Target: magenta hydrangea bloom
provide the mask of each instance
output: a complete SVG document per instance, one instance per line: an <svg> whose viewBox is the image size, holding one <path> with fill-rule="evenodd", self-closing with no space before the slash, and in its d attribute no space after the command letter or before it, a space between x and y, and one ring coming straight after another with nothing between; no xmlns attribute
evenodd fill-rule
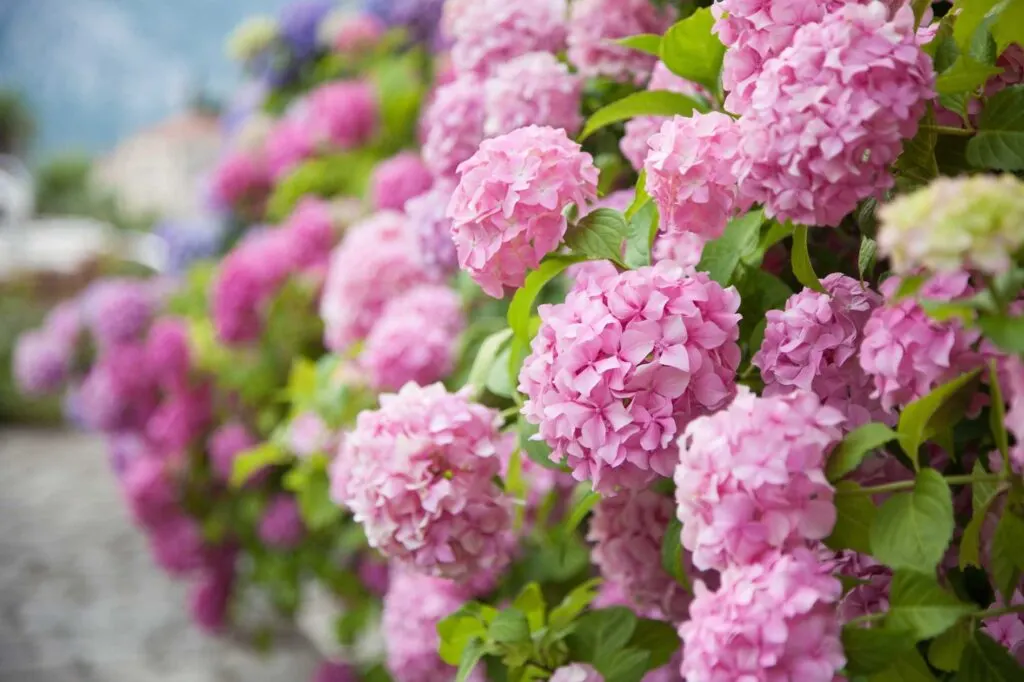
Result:
<svg viewBox="0 0 1024 682"><path fill-rule="evenodd" d="M550 682L603 682L604 678L601 675L593 666L583 663L571 663L555 669L550 678Z"/></svg>
<svg viewBox="0 0 1024 682"><path fill-rule="evenodd" d="M1002 616L986 619L982 624L981 630L1006 650L1024 667L1024 616L1020 613L1009 613ZM1016 606L1024 604L1024 596L1019 589L1014 591L1010 604ZM992 605L995 609L1006 605L1001 597L997 597L996 602Z"/></svg>
<svg viewBox="0 0 1024 682"><path fill-rule="evenodd" d="M432 577L410 570L394 570L384 599L381 628L386 650L386 667L396 682L451 682L457 669L443 662L438 653L440 641L436 626L439 622L459 609L471 595L451 581ZM469 677L470 682L485 682L481 665Z"/></svg>
<svg viewBox="0 0 1024 682"><path fill-rule="evenodd" d="M415 286L433 281L436 277L424 264L405 216L397 212L384 210L350 228L341 242L332 253L319 312L325 324L325 346L337 352L343 352L368 334L389 301Z"/></svg>
<svg viewBox="0 0 1024 682"><path fill-rule="evenodd" d="M768 396L785 394L797 390L814 392L825 404L837 409L847 417L846 427L852 429L872 421L887 421L877 399L872 398L873 381L861 368L858 356L864 328L871 314L882 302L879 295L856 280L840 273L832 273L821 281L828 294L805 289L789 298L783 310L771 310L766 313L767 326L761 348L753 357L752 364L759 368L765 384L763 395Z"/></svg>
<svg viewBox="0 0 1024 682"><path fill-rule="evenodd" d="M669 232L692 232L709 239L721 236L726 224L735 212L739 192L734 167L738 157L740 140L737 121L718 111L686 118L678 116L664 122L659 132L648 140L650 150L645 158L646 189L659 207L662 230Z"/></svg>
<svg viewBox="0 0 1024 682"><path fill-rule="evenodd" d="M347 150L364 144L373 136L377 128L379 114L376 94L372 85L361 81L343 81L326 84L311 92L306 101L305 122L313 141L340 150Z"/></svg>
<svg viewBox="0 0 1024 682"><path fill-rule="evenodd" d="M571 5L567 42L569 60L584 77L605 77L615 80L642 84L651 73L657 58L642 52L617 45L615 40L641 34L663 34L677 17L675 11L665 6L659 7L648 0L575 0Z"/></svg>
<svg viewBox="0 0 1024 682"><path fill-rule="evenodd" d="M823 471L828 452L841 437L842 414L834 408L823 406L815 394L799 391L782 396L760 398L744 388L729 407L713 415L693 420L679 441L680 459L675 472L677 515L683 526L682 545L693 553L694 566L702 570L721 569L731 564L753 564L776 550L786 550L828 537L836 521L833 490Z"/></svg>
<svg viewBox="0 0 1024 682"><path fill-rule="evenodd" d="M227 622L230 601L235 578L234 557L233 552L227 552L225 557L216 559L211 566L206 566L189 589L189 609L193 622L206 633L217 633L223 630Z"/></svg>
<svg viewBox="0 0 1024 682"><path fill-rule="evenodd" d="M439 178L430 190L406 202L405 210L411 230L416 236L423 261L440 277L447 276L458 270L458 258L451 232L451 221L446 214L447 206L454 190L454 183L446 178Z"/></svg>
<svg viewBox="0 0 1024 682"><path fill-rule="evenodd" d="M170 454L183 452L190 443L205 432L212 420L212 397L209 385L201 385L194 388L184 387L169 393L148 419L145 430L147 439L161 452Z"/></svg>
<svg viewBox="0 0 1024 682"><path fill-rule="evenodd" d="M678 622L686 618L690 594L663 569L661 562L662 539L674 515L674 505L671 498L646 490L636 492L602 499L595 508L590 523L587 539L595 544L592 551L592 560L599 568L602 578L619 586L629 596L631 603L643 612L657 614L653 617Z"/></svg>
<svg viewBox="0 0 1024 682"><path fill-rule="evenodd" d="M83 420L89 428L106 432L130 430L143 430L158 401L158 389L150 368L146 363L145 347L137 344L124 344L105 353L93 367L82 383L78 395Z"/></svg>
<svg viewBox="0 0 1024 682"><path fill-rule="evenodd" d="M483 83L472 77L461 77L436 89L432 100L427 106L422 120L423 138L422 156L427 167L438 177L455 177L458 165L472 156L484 138L485 107Z"/></svg>
<svg viewBox="0 0 1024 682"><path fill-rule="evenodd" d="M641 170L649 150L648 142L650 138L659 133L664 122L669 117L659 116L638 116L626 122L624 135L620 142L620 149L635 170ZM664 63L659 61L654 67L652 75L647 87L648 91L668 91L692 97L705 98L707 94L703 88L672 73Z"/></svg>
<svg viewBox="0 0 1024 682"><path fill-rule="evenodd" d="M502 298L505 287L522 287L527 270L536 268L543 256L557 248L568 226L563 210L569 205L585 206L597 198L598 171L591 156L561 130L546 127L530 126L483 142L476 153L459 167L460 178L448 209L461 267L491 296Z"/></svg>
<svg viewBox="0 0 1024 682"><path fill-rule="evenodd" d="M452 289L439 285L422 285L391 301L385 308L367 338L359 360L372 388L378 391L396 391L409 382L425 385L446 378L454 367L458 348L457 341L466 324L459 295Z"/></svg>
<svg viewBox="0 0 1024 682"><path fill-rule="evenodd" d="M581 102L582 80L552 54L545 52L531 52L496 67L493 74L485 83L485 107L486 115L484 131L487 136L501 135L532 124L564 129L568 135L575 136L582 126Z"/></svg>
<svg viewBox="0 0 1024 682"><path fill-rule="evenodd" d="M210 437L207 444L207 450L213 472L217 479L226 483L231 479L235 459L238 454L255 446L258 442L254 435L240 422L229 422L220 426Z"/></svg>
<svg viewBox="0 0 1024 682"><path fill-rule="evenodd" d="M173 576L183 576L202 568L209 561L210 551L206 545L199 524L180 510L176 510L171 516L165 518L158 524L148 529L150 549L158 565L169 574Z"/></svg>
<svg viewBox="0 0 1024 682"><path fill-rule="evenodd" d="M312 678L312 682L357 682L361 678L352 667L344 663L332 661L324 661L317 668Z"/></svg>
<svg viewBox="0 0 1024 682"><path fill-rule="evenodd" d="M179 501L176 486L166 461L147 452L141 452L124 462L124 468L119 480L122 492L135 523L144 528L155 528L163 521L174 516L178 509Z"/></svg>
<svg viewBox="0 0 1024 682"><path fill-rule="evenodd" d="M142 338L154 317L156 302L152 292L142 280L122 279L106 279L90 287L83 297L83 307L86 320L97 344L101 347L108 347L137 341Z"/></svg>
<svg viewBox="0 0 1024 682"><path fill-rule="evenodd" d="M562 304L540 306L541 326L519 376L519 388L527 397L522 414L531 423L539 425L539 436L551 446L553 461L566 460L577 480L590 480L598 492L613 493L620 487L640 489L658 476L671 476L677 457L673 442L691 419L723 407L735 391L734 376L741 354L738 346L739 298L734 288L724 289L701 272L688 277L679 266L667 262L579 283Z"/></svg>
<svg viewBox="0 0 1024 682"><path fill-rule="evenodd" d="M236 150L228 153L215 168L212 174L210 189L213 201L219 206L230 208L241 208L261 200L268 193L271 186L270 172L265 162L261 157L243 150Z"/></svg>
<svg viewBox="0 0 1024 682"><path fill-rule="evenodd" d="M376 210L402 210L408 200L430 189L434 177L416 152L402 152L377 165L370 180L372 200Z"/></svg>
<svg viewBox="0 0 1024 682"><path fill-rule="evenodd" d="M848 549L830 556L826 553L827 559L833 562L831 573L856 580L856 585L843 595L838 606L838 615L841 622L846 623L856 618L888 611L890 586L892 578L892 571L869 556Z"/></svg>
<svg viewBox="0 0 1024 682"><path fill-rule="evenodd" d="M381 395L379 410L360 412L355 428L346 436L331 467L332 498L352 511L355 520L363 525L370 545L388 557L425 573L457 580L502 567L508 562L512 518L509 501L494 482L501 465L497 447L500 419L496 411L471 402L464 393L448 394L440 383L425 387L407 383L398 393Z"/></svg>
<svg viewBox="0 0 1024 682"><path fill-rule="evenodd" d="M286 251L289 274L301 271L318 271L326 268L335 239L335 217L330 203L317 198L307 197L300 201L279 230L281 237L281 247Z"/></svg>
<svg viewBox="0 0 1024 682"><path fill-rule="evenodd" d="M174 317L164 317L158 319L149 330L145 346L147 364L151 367L156 380L164 390L182 389L187 385L191 366L191 359L187 324L183 319Z"/></svg>
<svg viewBox="0 0 1024 682"><path fill-rule="evenodd" d="M775 555L757 563L727 568L721 573L721 587L712 593L701 581L696 582L694 599L690 607L691 619L678 627L683 647L682 677L692 681L716 682L794 680L805 682L833 682L845 662L835 604L842 593L842 586L809 550L801 548L792 554Z"/></svg>
<svg viewBox="0 0 1024 682"><path fill-rule="evenodd" d="M914 136L928 101L934 96L934 74L931 59L915 42L913 11L905 4L890 22L887 7L878 1L867 5L847 5L824 18L821 23L805 25L796 32L792 45L766 64L757 79L749 106L739 124L742 139L741 160L737 167L745 200L763 204L768 216L801 224L835 226L863 199L880 196L894 184L889 168L902 151L902 141Z"/></svg>
<svg viewBox="0 0 1024 682"><path fill-rule="evenodd" d="M265 157L272 179L278 181L297 167L305 160L313 156L315 147L311 132L305 122L294 116L286 116L277 122L270 131L267 137L265 145Z"/></svg>
<svg viewBox="0 0 1024 682"><path fill-rule="evenodd" d="M692 232L671 232L659 234L656 238L652 251L652 262L657 263L663 261L670 261L688 270L696 268L701 260L705 244L707 240L702 236Z"/></svg>
<svg viewBox="0 0 1024 682"><path fill-rule="evenodd" d="M877 398L885 411L891 411L927 394L939 385L979 366L982 358L972 347L979 337L979 331L966 329L955 318L944 322L934 321L911 296L895 303L888 303L874 311L864 327L859 359L862 369L872 378L874 386L872 397ZM967 273L935 276L918 291L920 298L939 301L950 301L973 294ZM881 293L890 300L898 290L901 279L893 276L881 284Z"/></svg>
<svg viewBox="0 0 1024 682"><path fill-rule="evenodd" d="M270 547L277 549L292 549L300 543L306 534L306 528L297 503L293 496L286 494L279 494L270 499L265 509L259 523L258 531L260 539Z"/></svg>
<svg viewBox="0 0 1024 682"><path fill-rule="evenodd" d="M68 379L72 357L70 348L45 330L37 330L22 334L17 340L13 353L13 374L19 390L28 395L41 395L53 393L60 389Z"/></svg>
<svg viewBox="0 0 1024 682"><path fill-rule="evenodd" d="M521 0L517 2L507 2L503 0L449 0L445 6L445 29L452 41L451 60L458 74L490 75L494 69L518 56L531 52L559 53L565 48L567 0Z"/></svg>

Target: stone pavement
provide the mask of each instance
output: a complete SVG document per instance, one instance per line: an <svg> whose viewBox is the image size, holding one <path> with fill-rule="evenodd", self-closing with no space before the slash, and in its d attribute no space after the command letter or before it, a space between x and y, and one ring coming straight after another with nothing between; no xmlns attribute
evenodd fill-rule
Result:
<svg viewBox="0 0 1024 682"><path fill-rule="evenodd" d="M108 466L103 441L74 431L11 429L0 425L0 682L306 682L318 659L309 646L295 641L276 647L272 654L262 657L228 641L203 636L190 622L186 611L184 586L165 577L152 563L140 534L131 527Z"/></svg>

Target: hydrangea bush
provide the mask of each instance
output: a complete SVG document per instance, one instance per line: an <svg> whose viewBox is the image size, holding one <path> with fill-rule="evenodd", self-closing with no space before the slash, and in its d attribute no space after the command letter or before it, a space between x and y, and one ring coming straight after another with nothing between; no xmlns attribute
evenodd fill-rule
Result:
<svg viewBox="0 0 1024 682"><path fill-rule="evenodd" d="M294 616L312 593L340 609L317 679L453 682L670 682L968 682L1024 680L1024 193L1022 3L993 1L575 0L370 2L362 15L310 1L241 28L231 47L264 93L256 111L233 123L224 156L211 174L210 195L236 226L229 252L175 280L107 281L59 308L17 344L14 373L27 394L66 391L77 419L110 439L112 467L157 565L191 584L189 607L198 626L210 632L239 629L251 595L266 596L282 616Z"/></svg>

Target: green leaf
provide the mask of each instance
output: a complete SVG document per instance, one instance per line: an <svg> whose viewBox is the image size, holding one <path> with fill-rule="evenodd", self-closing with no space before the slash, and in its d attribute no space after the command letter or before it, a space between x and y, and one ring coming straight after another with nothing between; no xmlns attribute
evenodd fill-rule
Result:
<svg viewBox="0 0 1024 682"><path fill-rule="evenodd" d="M834 449L829 458L826 469L827 478L831 481L836 481L857 468L866 455L898 437L897 433L883 423L876 422L863 425L849 433L839 445Z"/></svg>
<svg viewBox="0 0 1024 682"><path fill-rule="evenodd" d="M528 344L530 340L530 320L534 303L544 286L570 266L581 261L578 257L550 256L543 261L538 269L527 275L524 285L516 292L509 306L507 317L510 326L514 334L524 342Z"/></svg>
<svg viewBox="0 0 1024 682"><path fill-rule="evenodd" d="M909 629L918 641L934 637L944 632L954 625L959 619L974 612L975 606L960 601L957 597L940 586L934 576L911 570L902 569L895 572L891 582L887 623L898 629Z"/></svg>
<svg viewBox="0 0 1024 682"><path fill-rule="evenodd" d="M980 315L978 321L978 325L986 337L1002 349L1017 354L1024 354L1024 317L999 315Z"/></svg>
<svg viewBox="0 0 1024 682"><path fill-rule="evenodd" d="M707 108L704 104L688 96L665 90L646 90L631 94L600 109L590 116L578 138L581 143L598 130L613 124L640 116L654 116L671 117L677 115L689 117L694 111L706 112Z"/></svg>
<svg viewBox="0 0 1024 682"><path fill-rule="evenodd" d="M979 119L977 133L967 144L967 160L977 168L1013 171L1024 170L1024 84L1005 88L988 99Z"/></svg>
<svg viewBox="0 0 1024 682"><path fill-rule="evenodd" d="M670 520L662 539L661 552L661 563L664 570L680 584L689 591L693 589L685 570L681 540L682 524L674 515Z"/></svg>
<svg viewBox="0 0 1024 682"><path fill-rule="evenodd" d="M941 95L948 95L969 92L973 92L986 83L989 78L1002 72L1001 68L981 63L975 60L968 55L962 54L950 68L939 75L936 81L936 90Z"/></svg>
<svg viewBox="0 0 1024 682"><path fill-rule="evenodd" d="M662 36L654 34L639 34L616 40L615 42L625 47L655 56L660 56L660 51Z"/></svg>
<svg viewBox="0 0 1024 682"><path fill-rule="evenodd" d="M912 3L915 19L915 26L920 26L924 14L926 10L930 9L931 5L931 0L913 0Z"/></svg>
<svg viewBox="0 0 1024 682"><path fill-rule="evenodd" d="M555 470L560 469L559 465L552 461L550 447L542 440L533 438L539 434L538 426L528 422L521 415L517 422L517 428L519 436L519 446L527 455L531 461L545 468Z"/></svg>
<svg viewBox="0 0 1024 682"><path fill-rule="evenodd" d="M505 609L499 612L488 628L488 637L493 641L504 644L512 644L530 642L531 628L524 612L514 607Z"/></svg>
<svg viewBox="0 0 1024 682"><path fill-rule="evenodd" d="M506 398L511 398L516 389L514 385L510 370L511 355L512 351L511 346L506 346L494 360L490 367L485 382L486 389L492 394Z"/></svg>
<svg viewBox="0 0 1024 682"><path fill-rule="evenodd" d="M864 236L861 241L858 258L858 270L861 281L867 278L872 278L877 258L877 243L874 239Z"/></svg>
<svg viewBox="0 0 1024 682"><path fill-rule="evenodd" d="M512 329L506 328L492 334L485 339L478 350L466 383L479 389L487 385L492 369L503 349L511 338L513 333Z"/></svg>
<svg viewBox="0 0 1024 682"><path fill-rule="evenodd" d="M929 102L925 115L921 120L916 135L909 140L905 141L903 151L896 161L895 168L902 188L910 189L925 185L938 176L938 167L936 156L937 133L934 128L936 120L933 107Z"/></svg>
<svg viewBox="0 0 1024 682"><path fill-rule="evenodd" d="M330 527L342 517L342 509L331 499L329 478L325 466L321 466L309 472L304 484L297 492L297 497L300 513L307 527L312 531L324 530Z"/></svg>
<svg viewBox="0 0 1024 682"><path fill-rule="evenodd" d="M267 441L253 448L238 454L234 461L231 476L231 487L239 488L264 467L277 465L291 461L293 455L273 441Z"/></svg>
<svg viewBox="0 0 1024 682"><path fill-rule="evenodd" d="M1005 424L1005 405L1000 383L996 364L994 360L989 360L989 376L990 396L992 404L989 416L990 427L993 437L1001 456L1004 470L1008 468L1009 439ZM980 462L975 462L977 467Z"/></svg>
<svg viewBox="0 0 1024 682"><path fill-rule="evenodd" d="M997 52L1001 52L1012 43L1020 43L1024 38L1024 3L1019 0L957 0L953 11L958 11L957 20L954 26L954 35L959 46L966 51L977 41L980 33L984 33L986 25L990 28L997 47Z"/></svg>
<svg viewBox="0 0 1024 682"><path fill-rule="evenodd" d="M928 279L923 275L915 275L902 278L899 285L893 295L892 302L898 302L903 299L913 296L919 291Z"/></svg>
<svg viewBox="0 0 1024 682"><path fill-rule="evenodd" d="M821 293L827 293L815 272L808 251L808 229L805 225L795 226L793 237L793 246L791 256L793 273L797 280L806 287Z"/></svg>
<svg viewBox="0 0 1024 682"><path fill-rule="evenodd" d="M634 632L638 621L637 616L627 607L612 607L604 609L593 610L585 614L577 621L577 625L569 637L570 646L576 660L594 663L599 655L611 653L622 648L628 643Z"/></svg>
<svg viewBox="0 0 1024 682"><path fill-rule="evenodd" d="M539 631L544 625L546 607L546 602L540 587L535 581L526 585L519 593L514 601L513 606L525 615L531 632Z"/></svg>
<svg viewBox="0 0 1024 682"><path fill-rule="evenodd" d="M909 631L886 626L867 628L850 625L844 626L841 634L844 651L847 659L847 669L850 673L864 675L879 672L889 667L893 662L913 649L914 639Z"/></svg>
<svg viewBox="0 0 1024 682"><path fill-rule="evenodd" d="M1014 514L1008 504L999 521L993 536L990 554L990 570L997 589L1008 604L1019 582L1024 565L1024 520Z"/></svg>
<svg viewBox="0 0 1024 682"><path fill-rule="evenodd" d="M1024 677L1024 669L1008 651L982 631L975 631L973 636L966 644L960 664L960 668L956 677L957 682L1020 682Z"/></svg>
<svg viewBox="0 0 1024 682"><path fill-rule="evenodd" d="M960 542L959 553L959 567L963 569L970 565L981 567L980 554L981 535L989 508L1000 492L999 484L986 482L972 483L972 517L965 529ZM980 461L976 461L971 473L976 476L988 474Z"/></svg>
<svg viewBox="0 0 1024 682"><path fill-rule="evenodd" d="M740 296L740 312L741 317L740 330L741 338L749 337L759 323L766 322L765 313L770 310L781 310L793 293L789 286L777 277L763 270L743 267L735 283ZM756 345L750 344L751 351L755 351L761 346L759 341Z"/></svg>
<svg viewBox="0 0 1024 682"><path fill-rule="evenodd" d="M437 629L440 641L439 654L443 661L457 667L462 659L463 653L470 641L482 639L486 634L488 628L478 617L467 614L461 610L441 620L437 625Z"/></svg>
<svg viewBox="0 0 1024 682"><path fill-rule="evenodd" d="M719 76L726 48L712 31L714 19L709 9L703 7L671 27L665 34L661 43L661 58L672 72L688 80L704 85L711 92L719 92Z"/></svg>
<svg viewBox="0 0 1024 682"><path fill-rule="evenodd" d="M886 669L869 677L870 682L935 682L936 679L921 655L917 650L912 648L901 655Z"/></svg>
<svg viewBox="0 0 1024 682"><path fill-rule="evenodd" d="M953 34L957 45L963 53L969 50L977 32L981 29L987 18L996 16L1000 10L996 7L1004 0L957 0L953 9L957 13Z"/></svg>
<svg viewBox="0 0 1024 682"><path fill-rule="evenodd" d="M831 534L825 541L826 545L835 550L850 549L863 553L870 553L870 534L878 511L868 494L861 493L861 486L854 481L842 480L836 486L836 495L834 499L837 513L836 524Z"/></svg>
<svg viewBox="0 0 1024 682"><path fill-rule="evenodd" d="M624 213L627 220L631 220L638 210L652 201L646 190L646 169L641 169L639 173L637 182L635 188L635 193L634 200Z"/></svg>
<svg viewBox="0 0 1024 682"><path fill-rule="evenodd" d="M726 287L732 283L733 277L741 259L757 252L761 225L764 221L763 210L749 212L730 221L727 225L722 236L705 244L700 262L697 267L698 271L707 272L711 279Z"/></svg>
<svg viewBox="0 0 1024 682"><path fill-rule="evenodd" d="M575 254L591 260L608 260L619 265L624 265L622 261L623 245L628 236L628 225L623 215L614 209L599 208L590 212L567 230L564 238L566 245L570 247Z"/></svg>
<svg viewBox="0 0 1024 682"><path fill-rule="evenodd" d="M605 682L640 682L644 675L650 668L650 653L643 650L628 648L623 649L602 651L594 662L594 666L601 675Z"/></svg>
<svg viewBox="0 0 1024 682"><path fill-rule="evenodd" d="M1001 53L1013 44L1024 44L1024 3L1020 0L1010 0L1001 4L1002 10L999 18L991 27L992 35L996 42L997 53Z"/></svg>
<svg viewBox="0 0 1024 682"><path fill-rule="evenodd" d="M928 649L928 660L935 668L945 671L955 671L959 668L964 649L972 634L972 627L970 621L964 620L942 633L931 642Z"/></svg>
<svg viewBox="0 0 1024 682"><path fill-rule="evenodd" d="M648 201L633 214L629 221L626 244L625 263L630 268L637 268L651 264L651 249L659 228L659 216L657 207L652 201Z"/></svg>
<svg viewBox="0 0 1024 682"><path fill-rule="evenodd" d="M672 657L680 648L681 642L676 630L671 624L663 621L644 618L640 619L628 644L628 648L646 651L650 653L649 669L656 669L668 663Z"/></svg>
<svg viewBox="0 0 1024 682"><path fill-rule="evenodd" d="M600 500L600 495L592 490L587 490L573 505L561 527L562 533L566 535L572 534L586 516ZM576 489L584 489L583 485Z"/></svg>
<svg viewBox="0 0 1024 682"><path fill-rule="evenodd" d="M901 414L898 427L900 445L917 469L918 466L918 451L921 445L940 431L955 425L962 416L974 394L976 380L981 370L976 370L964 374L938 387L928 394L910 403Z"/></svg>
<svg viewBox="0 0 1024 682"><path fill-rule="evenodd" d="M952 537L954 525L952 499L949 487L941 475L933 469L925 468L917 473L914 491L894 495L881 506L871 528L870 539L871 554L888 566L894 569L904 568L921 571L932 570L939 564Z"/></svg>
<svg viewBox="0 0 1024 682"><path fill-rule="evenodd" d="M549 616L550 628L557 631L569 626L597 597L602 580L598 578L593 578L579 585L568 594L557 607L552 610Z"/></svg>
<svg viewBox="0 0 1024 682"><path fill-rule="evenodd" d="M468 642L463 650L462 656L459 662L455 682L465 682L476 666L486 653L486 648L484 642L479 639L473 639Z"/></svg>

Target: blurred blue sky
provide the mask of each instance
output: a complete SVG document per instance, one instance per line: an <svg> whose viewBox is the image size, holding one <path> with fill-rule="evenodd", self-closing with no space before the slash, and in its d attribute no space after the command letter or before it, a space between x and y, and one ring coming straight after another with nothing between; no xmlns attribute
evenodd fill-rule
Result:
<svg viewBox="0 0 1024 682"><path fill-rule="evenodd" d="M39 130L34 156L44 158L63 151L100 152L111 147L121 136L180 110L198 87L218 98L229 96L238 79L237 69L224 55L223 42L234 26L250 14L274 13L289 0L0 0L0 87L13 87L25 95L37 118Z"/></svg>

